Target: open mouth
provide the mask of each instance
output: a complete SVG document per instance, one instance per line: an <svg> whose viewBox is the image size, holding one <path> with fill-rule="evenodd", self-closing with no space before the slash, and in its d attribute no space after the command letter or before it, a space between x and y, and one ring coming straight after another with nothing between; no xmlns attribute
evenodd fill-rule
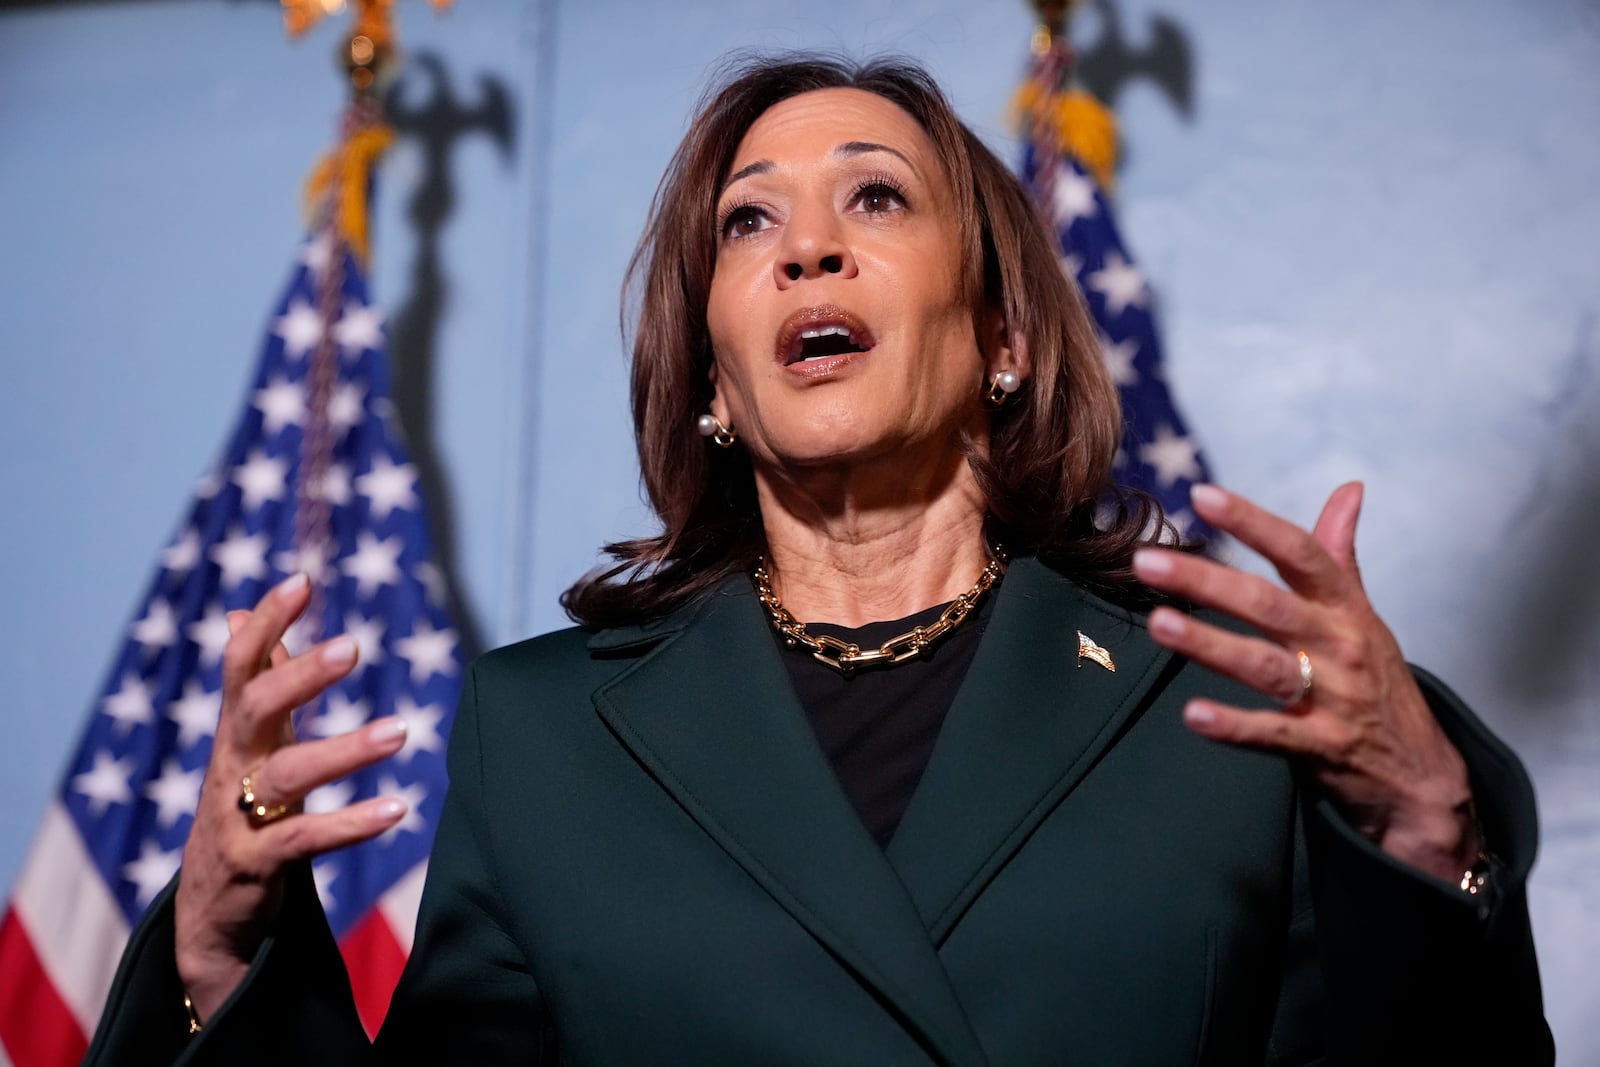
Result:
<svg viewBox="0 0 1600 1067"><path fill-rule="evenodd" d="M877 343L863 321L847 310L832 306L803 309L789 316L779 331L776 348L777 359L783 365L815 364L840 357L858 355L871 349Z"/></svg>

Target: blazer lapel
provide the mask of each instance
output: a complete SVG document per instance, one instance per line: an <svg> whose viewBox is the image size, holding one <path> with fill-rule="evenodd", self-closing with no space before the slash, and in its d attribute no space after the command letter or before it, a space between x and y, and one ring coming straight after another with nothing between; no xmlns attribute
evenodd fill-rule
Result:
<svg viewBox="0 0 1600 1067"><path fill-rule="evenodd" d="M903 886L844 795L789 684L766 619L746 579L727 581L686 626L657 628L659 644L630 669L595 693L595 706L612 731L678 804L797 921L904 1017L938 1061L954 1064L982 1064L985 1059L922 923ZM641 636L602 637L595 647L624 648Z"/></svg>
<svg viewBox="0 0 1600 1067"><path fill-rule="evenodd" d="M1039 823L1086 774L1136 711L1171 656L1151 641L1138 617L1095 599L1032 558L1020 558L1011 563L976 657L947 717L929 763L886 854L912 897L935 944L941 943L960 916ZM1078 654L1080 631L1105 649L1114 662L1115 671Z"/></svg>

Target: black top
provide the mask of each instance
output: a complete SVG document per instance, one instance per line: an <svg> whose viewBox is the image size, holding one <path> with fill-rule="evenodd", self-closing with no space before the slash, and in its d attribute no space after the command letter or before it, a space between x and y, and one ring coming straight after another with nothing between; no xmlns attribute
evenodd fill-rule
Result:
<svg viewBox="0 0 1600 1067"><path fill-rule="evenodd" d="M773 629L794 689L845 792L880 848L889 845L930 758L937 736L976 652L996 590L989 591L966 620L917 657L894 666L860 669L847 676L814 659L807 650L786 648L783 636ZM806 623L807 632L817 636L830 635L869 649L916 627L932 624L949 605L942 604L902 619L849 628L820 623Z"/></svg>

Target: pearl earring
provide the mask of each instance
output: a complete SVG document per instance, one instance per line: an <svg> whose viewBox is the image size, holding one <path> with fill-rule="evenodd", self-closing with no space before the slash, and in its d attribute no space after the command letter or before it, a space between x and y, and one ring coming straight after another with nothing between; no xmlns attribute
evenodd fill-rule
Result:
<svg viewBox="0 0 1600 1067"><path fill-rule="evenodd" d="M990 382L987 398L989 404L997 408L1003 405L1008 397L1019 389L1022 383L1019 375L1013 370L1008 369L995 374Z"/></svg>
<svg viewBox="0 0 1600 1067"><path fill-rule="evenodd" d="M737 439L737 435L734 430L723 425L714 414L709 412L699 415L696 421L696 427L699 434L704 437L709 437L719 446L725 448L731 447Z"/></svg>

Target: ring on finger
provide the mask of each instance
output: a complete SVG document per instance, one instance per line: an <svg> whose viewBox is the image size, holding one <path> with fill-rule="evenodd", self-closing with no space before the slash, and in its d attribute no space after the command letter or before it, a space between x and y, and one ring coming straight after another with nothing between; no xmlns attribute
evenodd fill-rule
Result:
<svg viewBox="0 0 1600 1067"><path fill-rule="evenodd" d="M1311 695L1313 688L1315 673L1311 659L1306 651L1301 650L1296 653L1299 687L1295 695L1285 703L1284 707L1291 707L1302 703Z"/></svg>
<svg viewBox="0 0 1600 1067"><path fill-rule="evenodd" d="M287 805L268 805L263 803L257 793L253 778L259 778L260 767L242 777L241 786L241 793L237 803L240 810L245 813L253 826L264 826L281 818L288 814L290 809Z"/></svg>

